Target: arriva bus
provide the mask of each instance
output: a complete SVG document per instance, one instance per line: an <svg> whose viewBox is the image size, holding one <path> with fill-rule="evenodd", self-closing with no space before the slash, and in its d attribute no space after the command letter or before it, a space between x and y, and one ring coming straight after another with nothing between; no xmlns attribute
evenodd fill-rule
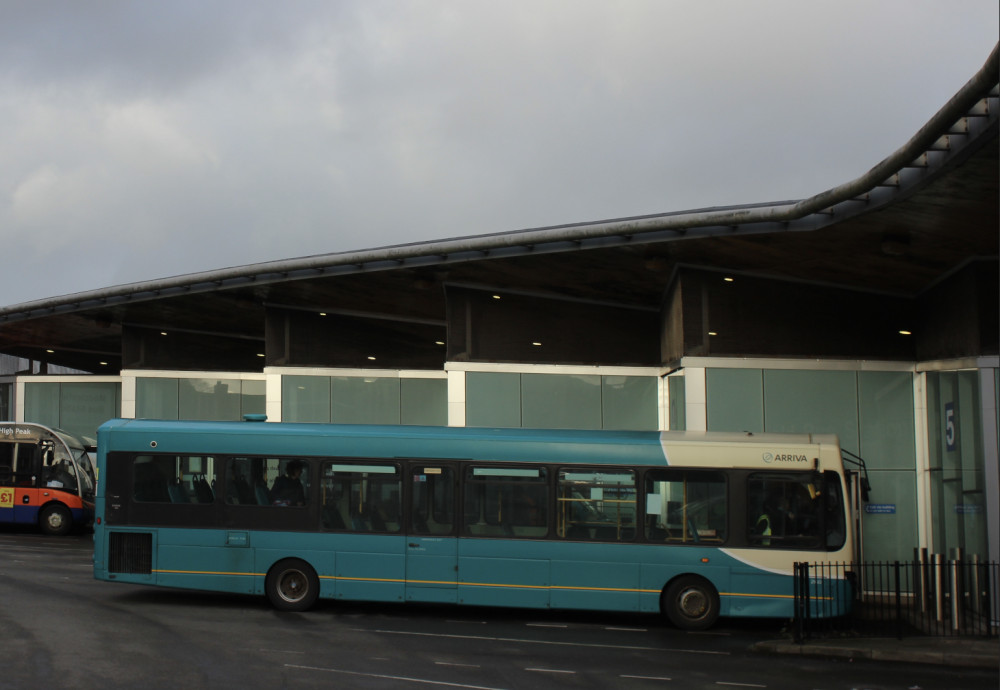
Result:
<svg viewBox="0 0 1000 690"><path fill-rule="evenodd" d="M853 541L848 525L847 481L836 436L676 432L627 432L332 425L280 423L111 420L98 429L99 473L95 527L95 578L109 581L264 595L280 610L303 611L318 598L661 613L682 629L706 629L720 616L792 617L794 562L850 561ZM846 580L823 587L844 595L825 612L846 613L851 601Z"/></svg>
<svg viewBox="0 0 1000 690"><path fill-rule="evenodd" d="M89 525L94 515L95 480L93 463L87 451L89 447L85 440L67 432L32 423L0 422L0 524L37 524L43 532L52 535L65 535L72 527Z"/></svg>

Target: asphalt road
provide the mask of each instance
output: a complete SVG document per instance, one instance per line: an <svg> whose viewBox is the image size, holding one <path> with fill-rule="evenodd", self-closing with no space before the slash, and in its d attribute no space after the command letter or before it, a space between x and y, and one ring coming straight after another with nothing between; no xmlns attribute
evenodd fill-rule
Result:
<svg viewBox="0 0 1000 690"><path fill-rule="evenodd" d="M589 688L691 688L920 689L997 688L997 674L988 670L959 671L944 667L765 656L747 651L751 643L780 636L780 621L723 621L709 633L684 633L652 617L586 613L323 602L313 611L300 614L274 612L263 598L166 590L92 580L90 534L51 539L30 531L0 530L0 688L139 688L143 690L215 688L472 688L476 689Z"/></svg>

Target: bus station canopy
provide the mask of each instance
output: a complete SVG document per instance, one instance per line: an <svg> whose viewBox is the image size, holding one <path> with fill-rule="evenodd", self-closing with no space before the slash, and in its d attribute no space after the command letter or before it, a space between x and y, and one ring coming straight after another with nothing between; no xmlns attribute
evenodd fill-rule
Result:
<svg viewBox="0 0 1000 690"><path fill-rule="evenodd" d="M988 295L997 293L998 219L998 61L996 47L985 65L934 117L900 148L861 177L803 200L704 209L539 228L281 260L122 285L0 308L0 353L96 373L116 374L122 366L123 339L130 328L199 335L206 348L217 348L217 361L232 359L235 370L261 370L268 309L326 313L441 329L448 323L448 286L502 291L659 312L678 270L689 267L780 281L790 286L806 283L883 296L916 298L972 263L983 265Z"/></svg>

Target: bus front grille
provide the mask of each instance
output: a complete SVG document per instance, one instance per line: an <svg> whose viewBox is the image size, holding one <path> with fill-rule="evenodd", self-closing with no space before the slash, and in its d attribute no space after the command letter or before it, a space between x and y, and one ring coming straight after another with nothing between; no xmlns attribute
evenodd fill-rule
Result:
<svg viewBox="0 0 1000 690"><path fill-rule="evenodd" d="M152 533L112 532L109 536L109 548L108 569L110 573L141 574L150 574L152 563Z"/></svg>

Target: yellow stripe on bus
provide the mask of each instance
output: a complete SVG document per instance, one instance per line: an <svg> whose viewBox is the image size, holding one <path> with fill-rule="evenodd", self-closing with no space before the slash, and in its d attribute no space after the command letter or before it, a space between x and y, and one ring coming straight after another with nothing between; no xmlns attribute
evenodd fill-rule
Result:
<svg viewBox="0 0 1000 690"><path fill-rule="evenodd" d="M394 578L373 578L319 575L319 579L326 580L357 582L397 583L407 585L442 585L451 586L535 589L608 592L659 594L661 589L617 588L555 585L540 585L497 583L460 582L452 581L412 580ZM152 570L152 573L159 574L207 575L266 577L264 573L223 572L211 571L168 570ZM720 592L719 597L742 597L784 599L793 599L795 595L783 594L741 593ZM833 596L811 596L815 600L833 600Z"/></svg>

